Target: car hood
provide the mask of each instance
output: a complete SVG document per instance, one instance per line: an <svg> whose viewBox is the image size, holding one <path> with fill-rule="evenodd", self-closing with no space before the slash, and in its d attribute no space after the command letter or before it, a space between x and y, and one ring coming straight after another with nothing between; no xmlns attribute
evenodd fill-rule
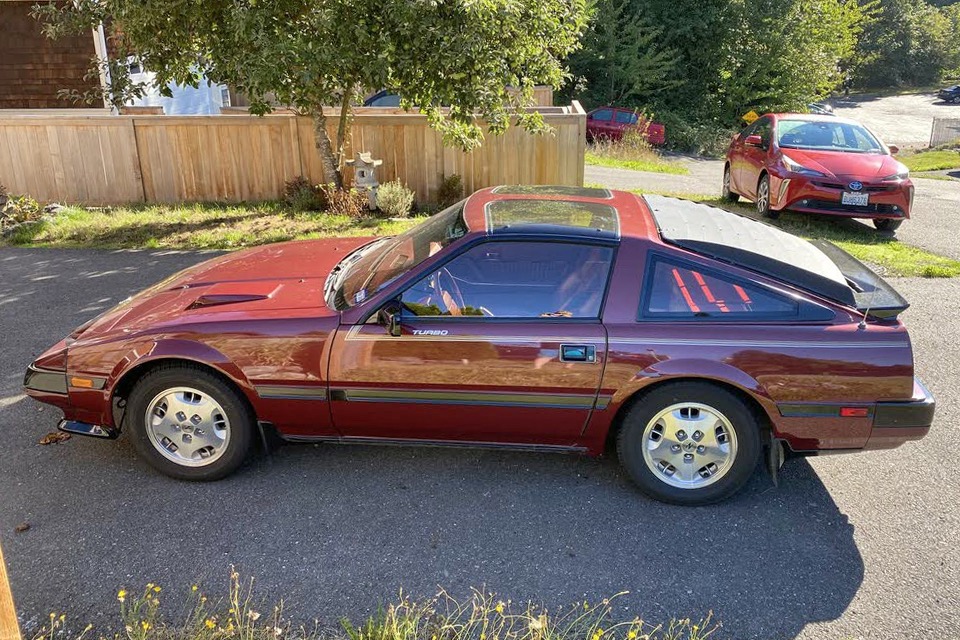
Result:
<svg viewBox="0 0 960 640"><path fill-rule="evenodd" d="M783 148L782 152L795 162L833 177L850 180L869 181L880 179L900 172L905 170L902 164L890 155L875 153L855 153L787 148Z"/></svg>
<svg viewBox="0 0 960 640"><path fill-rule="evenodd" d="M327 307L323 298L323 290L326 279L333 267L349 253L373 240L373 238L347 238L279 243L226 254L184 270L126 300L75 331L70 338L86 340L118 332L129 333L195 322L267 318L299 310L312 310L317 316L331 316L338 312Z"/></svg>

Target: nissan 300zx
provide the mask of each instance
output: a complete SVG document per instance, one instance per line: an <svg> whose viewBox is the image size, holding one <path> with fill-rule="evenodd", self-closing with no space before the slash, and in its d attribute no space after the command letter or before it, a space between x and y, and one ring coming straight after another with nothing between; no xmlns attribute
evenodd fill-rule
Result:
<svg viewBox="0 0 960 640"><path fill-rule="evenodd" d="M662 197L575 187L500 187L481 191L392 238L317 240L270 245L224 255L180 272L76 329L30 364L24 382L26 394L64 410L61 430L112 439L124 432L147 463L171 477L193 480L216 480L238 470L262 435L272 432L287 441L475 446L599 455L612 448L640 490L659 500L690 505L720 501L740 489L764 459L774 474L785 456L891 448L925 436L933 420L934 400L915 376L910 336L899 318L908 303L875 273L833 245L805 241L766 224L704 205Z"/></svg>

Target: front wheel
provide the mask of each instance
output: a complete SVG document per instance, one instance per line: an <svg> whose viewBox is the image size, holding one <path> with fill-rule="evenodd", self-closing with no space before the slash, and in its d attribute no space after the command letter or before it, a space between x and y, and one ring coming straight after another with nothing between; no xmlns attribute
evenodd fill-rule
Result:
<svg viewBox="0 0 960 640"><path fill-rule="evenodd" d="M731 179L730 166L726 165L724 169L722 188L722 199L731 203L735 203L739 201L740 197L736 192L732 191L731 186Z"/></svg>
<svg viewBox="0 0 960 640"><path fill-rule="evenodd" d="M694 382L680 382L657 388L641 398L628 414L618 435L617 446L621 463L639 488L650 497L663 502L685 505L700 505L713 503L726 499L742 488L754 471L761 451L759 424L751 409L739 398L727 390L708 383Z"/></svg>
<svg viewBox="0 0 960 640"><path fill-rule="evenodd" d="M903 221L902 219L874 219L873 224L878 231L894 231L900 227Z"/></svg>
<svg viewBox="0 0 960 640"><path fill-rule="evenodd" d="M770 194L770 181L768 175L763 175L760 179L757 186L756 209L758 214L762 217L767 217L771 219L777 219L779 216L779 211L771 209Z"/></svg>
<svg viewBox="0 0 960 640"><path fill-rule="evenodd" d="M246 459L250 451L256 426L255 417L239 391L231 384L213 373L195 366L174 364L161 366L145 375L134 387L128 400L127 417L132 442L139 455L161 473L179 479L201 481L217 480L235 471Z"/></svg>

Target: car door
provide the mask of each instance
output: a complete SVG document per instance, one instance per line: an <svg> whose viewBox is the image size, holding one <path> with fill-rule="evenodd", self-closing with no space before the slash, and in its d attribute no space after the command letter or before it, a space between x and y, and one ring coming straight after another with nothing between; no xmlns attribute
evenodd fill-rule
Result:
<svg viewBox="0 0 960 640"><path fill-rule="evenodd" d="M394 336L374 319L338 330L331 352L329 372L331 408L335 425L343 437L535 445L576 446L594 407L606 356L606 332L599 318L615 248L596 244L492 240L471 247L422 276L397 297L401 305L399 335Z"/></svg>
<svg viewBox="0 0 960 640"><path fill-rule="evenodd" d="M761 147L752 146L745 143L746 135L742 139L740 173L737 181L738 191L748 198L755 198L760 173L765 166L771 145L773 126L772 118L765 116L757 120L750 135L759 135L761 139Z"/></svg>
<svg viewBox="0 0 960 640"><path fill-rule="evenodd" d="M598 138L609 137L611 132L614 115L614 110L611 108L602 108L596 110L590 114L591 128L593 137Z"/></svg>

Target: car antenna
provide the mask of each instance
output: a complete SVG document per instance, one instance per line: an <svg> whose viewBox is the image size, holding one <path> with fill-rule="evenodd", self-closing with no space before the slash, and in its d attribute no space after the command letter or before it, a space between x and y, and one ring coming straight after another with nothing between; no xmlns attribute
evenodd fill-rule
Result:
<svg viewBox="0 0 960 640"><path fill-rule="evenodd" d="M867 329L867 318L871 309L874 305L877 293L877 288L875 287L872 293L870 302L865 309L861 320L858 325L858 329L863 330Z"/></svg>

